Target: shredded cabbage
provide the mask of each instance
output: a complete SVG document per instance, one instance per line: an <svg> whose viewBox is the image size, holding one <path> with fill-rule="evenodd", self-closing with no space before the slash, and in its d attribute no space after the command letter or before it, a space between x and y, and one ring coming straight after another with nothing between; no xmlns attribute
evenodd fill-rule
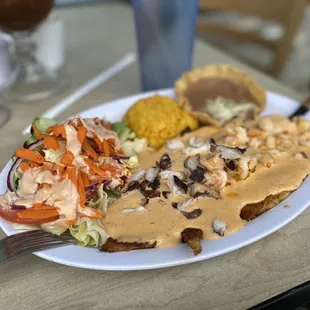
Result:
<svg viewBox="0 0 310 310"><path fill-rule="evenodd" d="M45 160L50 162L59 164L63 155L66 150L66 148L65 143L59 142L60 147L58 151L56 151L49 149L43 150L44 154L45 154L44 156Z"/></svg>
<svg viewBox="0 0 310 310"><path fill-rule="evenodd" d="M111 124L112 130L119 136L122 132L123 131L128 127L127 122L116 122Z"/></svg>
<svg viewBox="0 0 310 310"><path fill-rule="evenodd" d="M109 236L106 234L101 223L97 220L87 218L83 218L79 219L76 224L75 224L70 228L69 228L71 235L79 241L79 245L86 246L93 246L98 247L105 243Z"/></svg>
<svg viewBox="0 0 310 310"><path fill-rule="evenodd" d="M144 148L148 145L146 139L141 139L137 138L135 133L129 129L126 122L117 122L111 124L112 128L112 130L116 132L120 141L122 147L125 152L128 156L133 156L137 154Z"/></svg>
<svg viewBox="0 0 310 310"><path fill-rule="evenodd" d="M40 229L40 226L34 225L21 224L13 223L12 225L13 229L20 230L35 230Z"/></svg>
<svg viewBox="0 0 310 310"><path fill-rule="evenodd" d="M138 157L135 154L133 157L132 155L129 159L125 160L120 160L123 165L127 168L131 170L132 169L134 169L138 167L139 165Z"/></svg>
<svg viewBox="0 0 310 310"><path fill-rule="evenodd" d="M53 222L42 224L41 223L41 228L45 231L49 232L56 235L60 235L65 232L68 228L68 226L65 220L61 219L60 219Z"/></svg>
<svg viewBox="0 0 310 310"><path fill-rule="evenodd" d="M147 143L146 139L142 138L144 139L135 138L135 139L131 141L129 140L122 143L121 144L124 151L128 156L132 156L137 154L141 152L142 150L143 149L147 147Z"/></svg>
<svg viewBox="0 0 310 310"><path fill-rule="evenodd" d="M87 206L90 207L100 210L105 216L107 209L108 205L112 202L108 195L103 189L103 184L101 184L98 188L97 192L97 196L96 196L90 200Z"/></svg>
<svg viewBox="0 0 310 310"><path fill-rule="evenodd" d="M128 140L132 140L136 138L136 134L127 127L125 128L121 131L120 132L118 135L120 142L122 143Z"/></svg>

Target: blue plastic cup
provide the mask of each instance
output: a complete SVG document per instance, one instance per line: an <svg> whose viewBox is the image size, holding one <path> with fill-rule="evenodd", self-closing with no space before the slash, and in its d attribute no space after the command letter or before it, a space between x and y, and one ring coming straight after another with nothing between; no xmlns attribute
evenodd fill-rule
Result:
<svg viewBox="0 0 310 310"><path fill-rule="evenodd" d="M137 45L139 57L141 81L142 90L145 91L172 87L174 83L183 73L191 68L198 4L198 0L132 0L134 12L136 31Z"/></svg>

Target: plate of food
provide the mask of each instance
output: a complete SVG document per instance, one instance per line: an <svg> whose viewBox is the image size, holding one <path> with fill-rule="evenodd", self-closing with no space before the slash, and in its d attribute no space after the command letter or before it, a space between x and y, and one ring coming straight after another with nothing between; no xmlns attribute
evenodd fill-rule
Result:
<svg viewBox="0 0 310 310"><path fill-rule="evenodd" d="M308 193L310 166L310 120L297 118L287 119L300 106L297 102L281 95L265 91L251 77L235 68L224 65L213 65L186 73L175 83L175 88L140 94L104 104L82 112L62 123L40 118L34 120L29 138L15 153L0 175L0 226L8 236L28 229L41 229L57 235L69 231L78 244L36 252L35 255L54 262L77 267L101 270L136 270L160 268L190 263L207 259L233 251L266 237L291 221L307 208L310 201Z"/></svg>

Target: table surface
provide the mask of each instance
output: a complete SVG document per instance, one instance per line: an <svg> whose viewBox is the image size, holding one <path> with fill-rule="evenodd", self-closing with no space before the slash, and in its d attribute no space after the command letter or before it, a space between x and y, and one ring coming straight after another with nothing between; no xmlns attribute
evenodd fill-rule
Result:
<svg viewBox="0 0 310 310"><path fill-rule="evenodd" d="M310 244L308 240L310 233L310 209L285 227L260 241L241 249L219 257L193 264L157 270L126 272L109 272L78 269L60 265L41 259L33 255L26 256L1 266L0 279L0 309L168 309L245 309L310 279ZM67 46L66 73L71 82L69 93L122 57L129 52L135 52L134 29L130 7L122 4L110 4L60 9L56 13L65 23ZM62 94L55 98L34 104L11 104L12 118L8 124L0 130L1 141L0 148L0 168L4 165L14 151L24 140L21 131L34 117L39 115L67 94ZM139 92L138 64L135 63L85 97L61 115L62 119L87 108L124 96ZM195 46L194 67L214 63L226 63L235 65L247 71L267 89L301 100L300 96L294 91L205 43L197 41Z"/></svg>

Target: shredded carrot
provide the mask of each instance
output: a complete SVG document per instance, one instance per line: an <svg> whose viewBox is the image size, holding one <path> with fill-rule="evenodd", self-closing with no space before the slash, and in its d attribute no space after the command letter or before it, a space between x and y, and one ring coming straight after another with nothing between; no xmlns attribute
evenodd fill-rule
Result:
<svg viewBox="0 0 310 310"><path fill-rule="evenodd" d="M21 162L19 166L23 173L24 172L25 172L30 168L28 163L24 162Z"/></svg>
<svg viewBox="0 0 310 310"><path fill-rule="evenodd" d="M96 174L93 170L89 170L89 174L92 175L96 175Z"/></svg>
<svg viewBox="0 0 310 310"><path fill-rule="evenodd" d="M108 179L108 176L104 170L99 167L95 165L94 164L90 159L84 159L85 163L89 166L89 168L95 172L97 174L102 177L106 179ZM92 174L91 170L90 173Z"/></svg>
<svg viewBox="0 0 310 310"><path fill-rule="evenodd" d="M102 184L105 179L106 181L106 178L100 177L97 178L99 185L101 185Z"/></svg>
<svg viewBox="0 0 310 310"><path fill-rule="evenodd" d="M104 127L109 130L113 129L112 128L111 124L107 123L105 125L104 123Z"/></svg>
<svg viewBox="0 0 310 310"><path fill-rule="evenodd" d="M83 172L85 171L80 171L80 173L84 187L88 187L90 184L90 183L87 173Z"/></svg>
<svg viewBox="0 0 310 310"><path fill-rule="evenodd" d="M44 202L38 202L40 203L35 203L31 206L34 208L38 208L42 207L43 203Z"/></svg>
<svg viewBox="0 0 310 310"><path fill-rule="evenodd" d="M36 126L32 125L32 127L34 131L35 135L37 138L37 139L41 139L42 134L38 129Z"/></svg>
<svg viewBox="0 0 310 310"><path fill-rule="evenodd" d="M94 164L92 160L88 158L85 158L84 161L87 165L90 169L93 164Z"/></svg>
<svg viewBox="0 0 310 310"><path fill-rule="evenodd" d="M111 165L104 165L100 166L100 168L106 171L106 170L110 172L112 172L110 173L114 176L116 176L116 168Z"/></svg>
<svg viewBox="0 0 310 310"><path fill-rule="evenodd" d="M70 227L76 223L77 221L77 219L72 219L74 220L70 220L66 221L67 225Z"/></svg>
<svg viewBox="0 0 310 310"><path fill-rule="evenodd" d="M111 138L110 138L108 139L107 140L107 141L109 145L110 149L114 151L115 149L115 140Z"/></svg>
<svg viewBox="0 0 310 310"><path fill-rule="evenodd" d="M62 175L58 181L58 183L59 183L63 182L66 178L63 176Z"/></svg>
<svg viewBox="0 0 310 310"><path fill-rule="evenodd" d="M63 175L65 171L65 167L64 167L60 165L58 165L54 163L53 165L53 169L54 171L58 171L59 174Z"/></svg>
<svg viewBox="0 0 310 310"><path fill-rule="evenodd" d="M41 164L33 162L29 162L29 164L30 168L34 168L42 166L41 165Z"/></svg>
<svg viewBox="0 0 310 310"><path fill-rule="evenodd" d="M78 130L78 126L76 122L73 122L73 120L71 120L67 123L76 129L77 130Z"/></svg>
<svg viewBox="0 0 310 310"><path fill-rule="evenodd" d="M62 138L66 138L66 134L65 127L62 123L61 125L58 125L54 126L52 132L53 130L54 135L64 137Z"/></svg>
<svg viewBox="0 0 310 310"><path fill-rule="evenodd" d="M61 173L61 177L59 181L58 182L60 183L67 178L68 178L68 174L70 170L70 166L69 168L64 168L63 172Z"/></svg>
<svg viewBox="0 0 310 310"><path fill-rule="evenodd" d="M55 208L57 209L56 207L49 205L48 205L43 202L37 202L39 203L34 203L32 206L32 208L43 210L54 210Z"/></svg>
<svg viewBox="0 0 310 310"><path fill-rule="evenodd" d="M99 167L95 165L92 165L91 169L97 174L102 177L106 179L109 179L109 177L107 173L102 169Z"/></svg>
<svg viewBox="0 0 310 310"><path fill-rule="evenodd" d="M125 153L121 147L119 150L118 148L118 153L121 155L125 155Z"/></svg>
<svg viewBox="0 0 310 310"><path fill-rule="evenodd" d="M107 157L111 156L110 155L110 149L109 144L107 140L104 140L103 143L103 147L104 155Z"/></svg>
<svg viewBox="0 0 310 310"><path fill-rule="evenodd" d="M77 187L77 172L75 167L73 168L69 168L67 169L68 173L68 177Z"/></svg>
<svg viewBox="0 0 310 310"><path fill-rule="evenodd" d="M94 137L93 139L97 145L100 150L101 151L103 152L104 151L103 148L103 144L102 142L94 132Z"/></svg>
<svg viewBox="0 0 310 310"><path fill-rule="evenodd" d="M97 161L99 157L98 155L89 143L87 139L84 139L82 146L82 149L90 156Z"/></svg>
<svg viewBox="0 0 310 310"><path fill-rule="evenodd" d="M110 148L111 152L115 154L116 155L125 155L124 150L123 152L122 148L120 148L117 150L116 148L115 139L110 138L106 140L108 141Z"/></svg>
<svg viewBox="0 0 310 310"><path fill-rule="evenodd" d="M65 165L71 165L74 159L74 156L72 152L70 151L66 151L63 155L61 159L61 163Z"/></svg>
<svg viewBox="0 0 310 310"><path fill-rule="evenodd" d="M96 209L91 209L93 213L92 215L84 214L83 213L79 216L84 217L85 217L93 219L101 219L103 216L101 211Z"/></svg>
<svg viewBox="0 0 310 310"><path fill-rule="evenodd" d="M58 151L60 148L59 143L55 135L42 134L43 140L44 140L44 144L46 147L55 151Z"/></svg>
<svg viewBox="0 0 310 310"><path fill-rule="evenodd" d="M18 157L28 160L32 162L39 163L43 163L44 161L44 157L37 151L30 150L22 148L20 148L16 151L15 155Z"/></svg>
<svg viewBox="0 0 310 310"><path fill-rule="evenodd" d="M86 196L83 183L83 181L80 171L78 174L77 185L77 187L80 198L80 204L83 208L86 200Z"/></svg>
<svg viewBox="0 0 310 310"><path fill-rule="evenodd" d="M42 165L41 168L42 170L46 170L51 172L52 174L53 170L53 167L50 165L46 163Z"/></svg>
<svg viewBox="0 0 310 310"><path fill-rule="evenodd" d="M26 219L41 219L54 217L59 215L58 209L54 207L52 207L47 209L35 208L30 208L16 213L19 218Z"/></svg>
<svg viewBox="0 0 310 310"><path fill-rule="evenodd" d="M77 131L77 135L78 139L82 145L82 143L83 143L85 139L87 134L87 130L84 126L80 126Z"/></svg>
<svg viewBox="0 0 310 310"><path fill-rule="evenodd" d="M51 188L52 186L52 184L48 183L41 183L39 186L40 189L45 188Z"/></svg>
<svg viewBox="0 0 310 310"><path fill-rule="evenodd" d="M49 133L53 132L55 126L51 126L49 127L45 130L48 134Z"/></svg>

